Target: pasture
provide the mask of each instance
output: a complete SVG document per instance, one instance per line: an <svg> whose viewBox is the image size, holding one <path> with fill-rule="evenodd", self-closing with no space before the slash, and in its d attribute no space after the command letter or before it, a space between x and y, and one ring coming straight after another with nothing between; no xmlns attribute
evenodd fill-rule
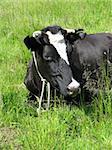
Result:
<svg viewBox="0 0 112 150"><path fill-rule="evenodd" d="M35 107L32 107L27 104L27 96L28 92L25 87L23 83L28 63L31 57L30 53L25 46L23 42L24 36L31 35L33 31L41 29L49 25L59 25L66 28L84 28L85 32L90 33L103 32L107 31L112 32L112 0L14 0L0 0L0 40L1 44L0 49L0 150L52 150L112 150L112 103L111 101L112 95L108 88L105 94L101 91L98 98L93 100L91 106L85 106L83 103L79 106L70 106L61 103L62 97L58 100L60 104L52 108L47 112L45 112L38 116Z"/></svg>

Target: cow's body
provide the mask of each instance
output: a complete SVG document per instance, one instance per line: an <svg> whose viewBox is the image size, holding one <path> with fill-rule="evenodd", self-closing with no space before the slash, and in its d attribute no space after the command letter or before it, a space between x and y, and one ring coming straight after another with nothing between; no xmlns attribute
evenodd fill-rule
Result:
<svg viewBox="0 0 112 150"><path fill-rule="evenodd" d="M80 84L81 86L84 90L92 92L92 94L97 94L98 90L98 88L102 88L104 83L102 83L103 79L102 78L106 75L108 74L109 78L110 76L110 82L112 82L112 60L112 34L106 33L98 33L96 34L89 34L82 40L79 39L74 42L72 51L71 52L69 56L70 59L69 59L74 77ZM106 74L106 71L110 73L109 74L107 72ZM104 73L105 71L105 75ZM103 69L105 70L102 70ZM101 80L102 79L102 82Z"/></svg>
<svg viewBox="0 0 112 150"><path fill-rule="evenodd" d="M67 51L67 56L65 60L65 61L68 66L69 64L72 71L73 77L80 85L81 91L84 91L84 95L86 95L86 100L90 100L89 99L92 93L92 95L96 95L100 86L99 83L99 78L101 78L101 73L102 75L101 68L103 63L105 68L107 72L109 68L109 74L110 80L112 83L112 79L111 75L112 71L110 71L112 67L112 34L106 33L89 34L85 35L85 34L80 35L84 38L79 38L81 37L76 35L78 34L70 34L72 33L68 34L64 37L67 46L66 53ZM32 60L29 65L29 68L26 76L25 81L26 86L31 93L37 96L40 96L41 88L41 82L39 77L36 71L34 62ZM52 34L50 33L48 28L43 29L45 30L43 31L47 33L49 37L54 34L59 33L57 31ZM52 40L50 41L52 46L53 43L55 48L59 47L55 45ZM42 68L40 68L40 72L44 74ZM30 48L35 48L30 44ZM54 87L51 89L55 89L55 86L51 84ZM49 49L49 43L48 46L47 49ZM50 52L52 53L52 47ZM49 57L52 57L51 53ZM48 67L44 67L45 70ZM48 78L49 82L50 82L49 76ZM69 99L71 98L68 95ZM60 53L59 51L58 49L58 53ZM30 43L32 42L27 43L29 44ZM38 54L41 55L43 54ZM63 81L62 84L64 83Z"/></svg>

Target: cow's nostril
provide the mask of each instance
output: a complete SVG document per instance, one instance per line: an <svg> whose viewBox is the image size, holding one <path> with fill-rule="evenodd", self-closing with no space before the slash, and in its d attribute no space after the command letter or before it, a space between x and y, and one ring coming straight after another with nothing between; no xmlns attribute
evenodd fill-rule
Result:
<svg viewBox="0 0 112 150"><path fill-rule="evenodd" d="M67 91L68 95L73 95L80 92L80 88L72 89L74 88L69 89L71 88L67 87Z"/></svg>
<svg viewBox="0 0 112 150"><path fill-rule="evenodd" d="M69 95L72 95L74 93L73 90L72 90L68 87L67 86L67 91Z"/></svg>

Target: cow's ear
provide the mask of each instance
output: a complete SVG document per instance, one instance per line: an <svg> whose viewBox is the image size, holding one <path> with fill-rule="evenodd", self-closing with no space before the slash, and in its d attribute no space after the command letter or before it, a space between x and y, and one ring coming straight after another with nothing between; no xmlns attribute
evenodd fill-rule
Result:
<svg viewBox="0 0 112 150"><path fill-rule="evenodd" d="M31 37L27 36L26 38L25 36L24 42L27 48L33 50L38 46L38 45L35 38L33 37Z"/></svg>
<svg viewBox="0 0 112 150"><path fill-rule="evenodd" d="M75 41L80 38L79 37L77 34L73 33L68 33L66 36L66 38L72 45L74 42Z"/></svg>
<svg viewBox="0 0 112 150"><path fill-rule="evenodd" d="M86 35L86 32L85 34L84 29L75 29L75 34L77 34L78 35L80 39L84 39Z"/></svg>
<svg viewBox="0 0 112 150"><path fill-rule="evenodd" d="M82 33L84 32L80 33L79 34L80 39L84 39L86 35L86 33Z"/></svg>
<svg viewBox="0 0 112 150"><path fill-rule="evenodd" d="M84 39L86 35L87 34L83 32L83 29L76 29L78 30L74 29L68 29L67 31L66 38L71 44L78 39Z"/></svg>
<svg viewBox="0 0 112 150"><path fill-rule="evenodd" d="M31 47L30 41L30 37L28 36L24 38L24 42L27 48L30 49Z"/></svg>

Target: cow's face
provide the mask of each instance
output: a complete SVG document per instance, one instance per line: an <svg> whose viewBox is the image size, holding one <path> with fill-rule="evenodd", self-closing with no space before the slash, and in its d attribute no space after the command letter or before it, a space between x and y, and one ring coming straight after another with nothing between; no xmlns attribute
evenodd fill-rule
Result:
<svg viewBox="0 0 112 150"><path fill-rule="evenodd" d="M39 69L40 74L56 89L65 96L70 95L78 90L79 86L80 86L79 84L73 77L71 69L69 65L69 61L68 59L66 47L65 38L66 31L61 28L57 26L53 27L48 27L44 29L39 32L35 32L33 33L33 37L26 37L24 41L27 47L32 49L30 50L33 51L34 51L36 56L36 58Z"/></svg>

